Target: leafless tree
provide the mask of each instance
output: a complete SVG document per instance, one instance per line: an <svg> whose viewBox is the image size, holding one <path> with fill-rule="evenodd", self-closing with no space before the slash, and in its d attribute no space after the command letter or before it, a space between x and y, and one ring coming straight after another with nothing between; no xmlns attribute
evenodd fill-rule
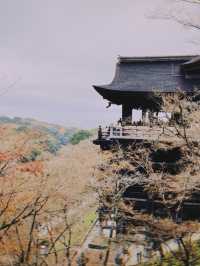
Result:
<svg viewBox="0 0 200 266"><path fill-rule="evenodd" d="M200 13L200 1L198 0L177 0L175 1L170 0L166 1L167 4L166 8L159 8L158 10L154 10L149 16L150 18L157 19L173 20L187 28L199 31L200 29L200 22L198 14L198 9Z"/></svg>
<svg viewBox="0 0 200 266"><path fill-rule="evenodd" d="M46 174L40 161L36 161L28 165L21 163L21 159L27 153L23 150L27 141L24 137L23 142L23 148L16 148L12 151L6 152L0 152L0 182L1 186L0 197L0 237L1 259L5 256L11 260L10 264L6 262L6 265L21 265L25 266L60 265L61 258L65 258L65 262L70 266L72 254L71 253L72 226L68 216L68 201L60 197L56 190L52 192L45 189L48 179L48 175ZM50 200L61 200L60 208L51 207ZM58 256L58 252L63 252L62 257ZM23 177L22 171L26 172Z"/></svg>
<svg viewBox="0 0 200 266"><path fill-rule="evenodd" d="M182 221L182 214L185 204L194 202L193 195L195 194L199 195L200 187L199 175L200 163L199 145L198 141L194 141L196 133L197 139L200 132L196 129L191 135L191 130L199 123L198 119L200 112L200 107L199 103L193 101L194 95L190 97L180 92L175 96L168 95L163 98L163 109L166 113L171 112L179 112L179 121L174 121L173 128L174 128L173 135L181 142L171 144L172 148L178 146L181 151L181 167L180 172L173 174L169 172L164 163L159 165L159 170L155 168L154 162L152 160L152 153L162 147L169 148L167 142L163 141L153 142L146 146L145 142L140 144L134 143L125 149L118 148L112 151L112 156L100 168L103 173L103 176L99 183L97 190L99 195L100 207L104 211L100 220L110 219L114 219L118 225L121 223L127 239L131 239L131 235L138 233L145 235L146 239L152 243L160 253L161 263L164 257L163 247L166 246L173 257L181 261L186 266L199 264L199 256L194 252L192 236L199 230L199 223L189 219ZM123 196L128 187L133 187L138 184L143 190L143 197L129 199ZM136 207L138 199L154 206L153 210L148 210L142 211ZM168 241L173 239L177 242L176 247L170 248Z"/></svg>

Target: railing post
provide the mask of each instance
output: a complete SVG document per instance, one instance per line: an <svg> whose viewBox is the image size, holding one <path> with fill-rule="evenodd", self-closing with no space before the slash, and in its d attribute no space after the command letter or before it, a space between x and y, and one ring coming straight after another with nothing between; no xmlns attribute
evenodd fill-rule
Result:
<svg viewBox="0 0 200 266"><path fill-rule="evenodd" d="M110 129L110 137L113 137L114 133L113 135L113 126L111 126Z"/></svg>
<svg viewBox="0 0 200 266"><path fill-rule="evenodd" d="M102 130L101 126L99 126L98 133L98 139L101 140L102 138Z"/></svg>
<svg viewBox="0 0 200 266"><path fill-rule="evenodd" d="M120 131L120 137L124 136L123 135L123 128L121 126Z"/></svg>

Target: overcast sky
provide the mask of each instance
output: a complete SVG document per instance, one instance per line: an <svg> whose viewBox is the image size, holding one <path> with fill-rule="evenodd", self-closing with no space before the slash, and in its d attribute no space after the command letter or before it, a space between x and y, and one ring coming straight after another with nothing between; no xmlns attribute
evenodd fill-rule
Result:
<svg viewBox="0 0 200 266"><path fill-rule="evenodd" d="M195 43L200 33L187 29L172 21L151 19L152 14L162 12L167 9L175 10L171 0L30 0L0 0L0 115L30 117L67 126L88 127L95 127L99 124L106 123L119 118L119 108L112 107L108 109L104 108L107 104L93 89L91 84L103 84L111 82L114 74L116 60L118 55L127 56L140 56L186 54L198 54L200 46ZM178 5L178 9L178 13L183 12L183 6Z"/></svg>

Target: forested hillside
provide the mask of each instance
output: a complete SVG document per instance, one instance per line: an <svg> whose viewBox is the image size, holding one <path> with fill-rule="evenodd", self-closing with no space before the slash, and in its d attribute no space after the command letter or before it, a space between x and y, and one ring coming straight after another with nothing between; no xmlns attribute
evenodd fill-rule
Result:
<svg viewBox="0 0 200 266"><path fill-rule="evenodd" d="M59 252L59 260L67 260L66 255L66 244L70 239L70 259L76 251L77 245L80 245L88 229L95 219L96 201L95 194L92 187L95 181L94 176L94 170L99 159L99 155L95 146L91 143L91 139L83 140L91 136L91 132L79 130L72 128L67 129L60 126L39 122L35 120L28 119L1 117L0 122L0 207L1 211L0 216L0 265L33 265L35 259L39 260L37 266L42 263L42 248L45 244L49 251L45 259L48 265L56 265L57 257L50 255ZM50 252L54 249L54 253Z"/></svg>
<svg viewBox="0 0 200 266"><path fill-rule="evenodd" d="M5 116L0 116L0 126L4 126L8 129L13 141L20 135L26 135L32 132L37 132L41 137L40 144L44 145L46 146L45 150L53 154L55 154L64 146L70 143L74 145L78 144L82 140L87 139L93 135L94 130L82 130L72 127L66 128L68 127L63 127L59 125L51 124L33 119L27 118L28 119L17 117L12 118ZM40 154L40 150L34 150L32 155L35 157Z"/></svg>

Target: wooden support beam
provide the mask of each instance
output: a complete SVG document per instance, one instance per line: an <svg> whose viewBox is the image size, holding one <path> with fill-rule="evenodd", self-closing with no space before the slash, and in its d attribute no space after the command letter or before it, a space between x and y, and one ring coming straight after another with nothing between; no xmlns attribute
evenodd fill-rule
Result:
<svg viewBox="0 0 200 266"><path fill-rule="evenodd" d="M145 120L147 120L146 115L147 115L147 111L146 110L142 110L142 121L144 125L147 121Z"/></svg>
<svg viewBox="0 0 200 266"><path fill-rule="evenodd" d="M123 125L132 125L132 109L133 109L131 105L127 104L123 104L122 107L122 121Z"/></svg>

